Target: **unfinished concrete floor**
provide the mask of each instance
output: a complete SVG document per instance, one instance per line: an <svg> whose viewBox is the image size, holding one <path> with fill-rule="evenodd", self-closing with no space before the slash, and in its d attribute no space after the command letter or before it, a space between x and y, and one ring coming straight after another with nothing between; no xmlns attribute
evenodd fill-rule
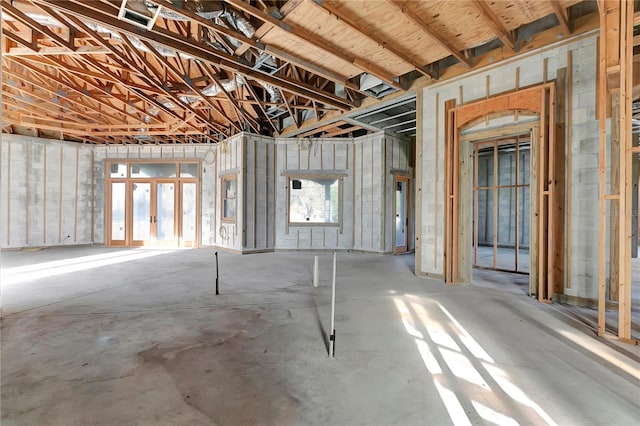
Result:
<svg viewBox="0 0 640 426"><path fill-rule="evenodd" d="M559 305L542 305L525 296L517 285L508 283L451 287L413 276L413 256L338 255L338 279L336 360L327 358L326 339L329 330L331 254L321 253L321 287L311 287L312 253L289 252L243 256L220 253L221 296L214 296L215 275L213 249L175 251L96 248L64 248L39 252L2 252L2 425L247 425L251 424L402 425L488 424L637 425L640 417L639 348L595 338L590 329L566 316Z"/></svg>

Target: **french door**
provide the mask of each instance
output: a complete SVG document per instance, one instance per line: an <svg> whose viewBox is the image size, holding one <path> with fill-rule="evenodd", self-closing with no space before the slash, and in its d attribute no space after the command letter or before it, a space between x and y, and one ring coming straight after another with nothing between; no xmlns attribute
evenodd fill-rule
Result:
<svg viewBox="0 0 640 426"><path fill-rule="evenodd" d="M176 212L177 194L175 182L152 181L147 182L141 181L129 182L131 186L130 192L132 199L131 204L132 208L130 232L130 246L147 246L151 245L162 246L178 246L176 227Z"/></svg>
<svg viewBox="0 0 640 426"><path fill-rule="evenodd" d="M107 245L136 246L151 246L194 247L198 245L198 181L195 173L183 164L178 163L166 166L179 167L180 178L176 178L175 174L165 173L169 177L161 178L137 178L135 173L139 170L144 170L144 165L135 165L132 169L123 163L118 176L107 180L108 193L107 202ZM117 167L112 165L113 176Z"/></svg>

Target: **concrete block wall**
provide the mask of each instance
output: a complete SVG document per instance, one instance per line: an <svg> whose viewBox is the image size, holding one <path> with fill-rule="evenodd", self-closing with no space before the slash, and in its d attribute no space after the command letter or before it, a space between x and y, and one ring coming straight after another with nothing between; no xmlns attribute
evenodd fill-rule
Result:
<svg viewBox="0 0 640 426"><path fill-rule="evenodd" d="M196 160L201 161L200 206L200 243L205 246L213 245L215 228L216 172L215 164L209 164L203 161L209 151L216 153L219 145L195 144L185 144L183 145L120 145L94 146L94 183L95 187L94 196L94 239L96 243L105 244L105 225L106 192L105 181L106 177L105 160Z"/></svg>
<svg viewBox="0 0 640 426"><path fill-rule="evenodd" d="M85 145L25 136L2 134L0 146L0 248L14 248L85 244L92 243L92 195L95 191L91 178L92 147Z"/></svg>
<svg viewBox="0 0 640 426"><path fill-rule="evenodd" d="M246 134L243 140L246 160L244 170L244 209L243 213L244 223L243 236L244 234L243 252L272 250L275 246L276 198L276 144L273 138L250 134Z"/></svg>
<svg viewBox="0 0 640 426"><path fill-rule="evenodd" d="M353 249L353 194L354 177L353 173L354 157L353 140L348 138L342 139L307 139L277 138L275 142L276 146L276 209L277 213L275 233L276 239L275 249ZM342 222L341 226L315 226L311 225L297 226L289 223L288 213L289 175L299 172L306 173L316 171L320 173L348 173L342 180L342 193L340 204Z"/></svg>
<svg viewBox="0 0 640 426"><path fill-rule="evenodd" d="M546 76L549 81L555 79L557 69L567 67L567 52L572 51L573 113L572 127L573 135L571 146L567 147L572 153L572 187L567 192L573 203L571 222L571 273L572 287L565 290L565 294L583 297L595 298L597 294L596 281L597 235L598 223L597 210L592 207L598 203L597 174L598 124L595 119L596 31L520 56L517 58L422 89L423 120L421 124L422 139L417 142L421 145L422 157L417 166L421 168L422 181L417 183L422 193L422 204L415 209L421 216L421 227L419 231L420 255L416 262L419 274L443 277L444 243L444 102L454 98L458 104L484 98L486 94L486 79L489 75L490 95L516 89L516 69L519 69L519 88L543 83L545 58L547 62ZM475 126L473 131L515 123L512 117L505 117ZM532 119L528 116L520 116L521 123Z"/></svg>
<svg viewBox="0 0 640 426"><path fill-rule="evenodd" d="M213 225L210 232L211 238L211 245L236 251L241 251L243 247L243 235L242 231L244 220L243 214L244 210L243 200L244 194L244 176L243 172L244 150L244 133L240 133L218 144L215 159L215 171L213 178L214 197L212 203L213 209L211 213L213 218ZM222 190L221 182L223 177L237 176L236 213L235 222L222 222Z"/></svg>

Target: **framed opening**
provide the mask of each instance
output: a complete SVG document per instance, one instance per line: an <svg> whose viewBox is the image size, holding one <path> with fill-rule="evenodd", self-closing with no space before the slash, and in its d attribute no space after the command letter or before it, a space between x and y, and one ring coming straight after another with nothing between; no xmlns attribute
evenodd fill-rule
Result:
<svg viewBox="0 0 640 426"><path fill-rule="evenodd" d="M292 177L289 177L289 223L293 225L339 225L340 221L340 194L341 188L340 181L340 177L334 176L310 177Z"/></svg>

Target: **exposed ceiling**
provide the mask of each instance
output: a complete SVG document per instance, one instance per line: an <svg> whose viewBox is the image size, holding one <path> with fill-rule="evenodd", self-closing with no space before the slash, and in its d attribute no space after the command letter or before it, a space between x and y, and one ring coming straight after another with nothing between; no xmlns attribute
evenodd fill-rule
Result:
<svg viewBox="0 0 640 426"><path fill-rule="evenodd" d="M299 0L280 1L262 0L249 1L89 0L2 0L2 88L3 92L2 131L91 143L146 143L215 142L243 130L276 135L291 127L299 137L360 135L380 128L412 137L415 127L415 98L402 96L392 104L358 110L364 99L378 100L389 94L405 92L417 79L436 81L451 66L474 68L476 56L496 48L517 52L531 35L551 27L561 27L566 38L577 18L595 11L595 2L574 0L452 1L349 0L345 1ZM306 121L319 123L315 128L296 132ZM323 122L329 116L340 117Z"/></svg>

